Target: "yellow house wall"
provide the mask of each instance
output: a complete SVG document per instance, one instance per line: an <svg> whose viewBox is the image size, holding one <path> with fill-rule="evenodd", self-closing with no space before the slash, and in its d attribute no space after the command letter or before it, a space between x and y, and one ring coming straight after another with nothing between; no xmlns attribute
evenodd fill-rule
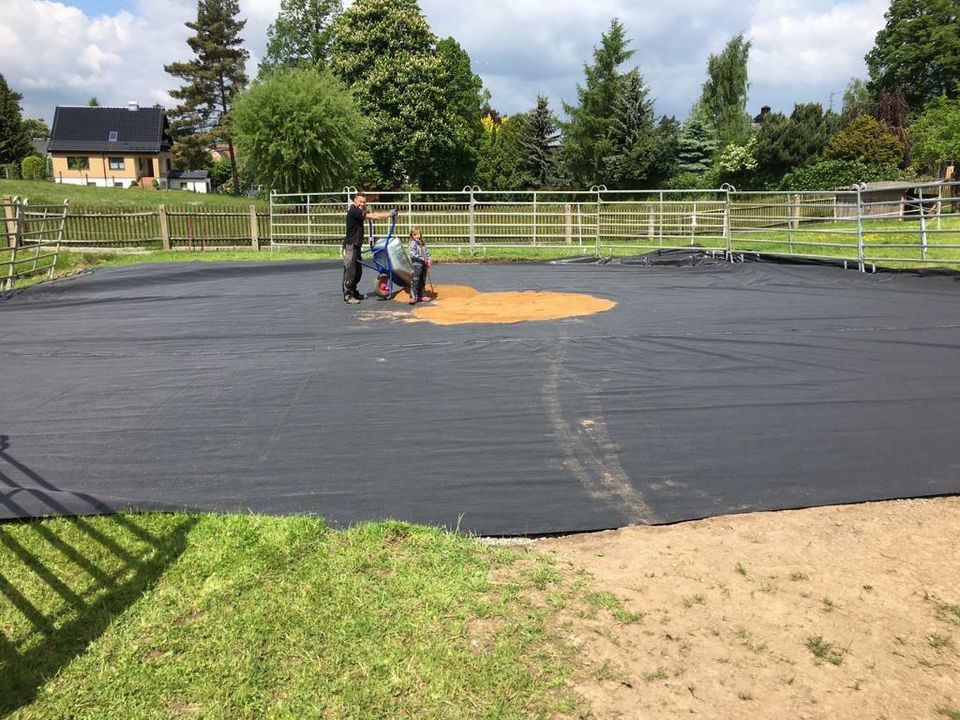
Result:
<svg viewBox="0 0 960 720"><path fill-rule="evenodd" d="M142 176L139 161L144 158L150 161L153 172L153 178L165 178L172 167L172 153L166 152L154 155L122 153L110 154L78 153L57 153L52 156L53 177L73 180L94 179L103 179L129 182ZM73 170L68 167L68 157L87 157L89 162L89 170ZM124 161L124 169L110 170L110 158L122 157Z"/></svg>

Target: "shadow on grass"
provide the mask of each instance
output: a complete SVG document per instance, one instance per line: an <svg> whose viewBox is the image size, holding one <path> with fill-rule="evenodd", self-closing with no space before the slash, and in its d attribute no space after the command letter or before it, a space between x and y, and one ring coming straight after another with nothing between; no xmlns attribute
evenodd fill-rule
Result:
<svg viewBox="0 0 960 720"><path fill-rule="evenodd" d="M54 521L33 520L0 522L0 717L32 702L42 687L108 629L112 621L150 589L185 550L188 533L198 520L192 517L162 516L162 520L126 515L108 515L93 521L85 517L62 517ZM0 500L10 514L25 516L13 498L21 488L13 472L24 474L49 494L32 489L30 498L46 503L50 514L63 514L57 499L58 490L9 454L9 438L0 435L0 479L4 492Z"/></svg>

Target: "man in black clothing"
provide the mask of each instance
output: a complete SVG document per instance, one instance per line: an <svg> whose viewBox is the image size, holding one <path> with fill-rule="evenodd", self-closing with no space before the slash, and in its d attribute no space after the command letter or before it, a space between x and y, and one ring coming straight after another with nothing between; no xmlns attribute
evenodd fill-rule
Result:
<svg viewBox="0 0 960 720"><path fill-rule="evenodd" d="M361 249L364 239L364 224L368 219L379 220L385 219L396 214L396 210L372 213L366 210L366 198L362 193L358 193L348 209L346 219L346 232L342 249L344 269L342 286L344 302L358 304L365 296L356 290L362 274L362 267L359 262Z"/></svg>

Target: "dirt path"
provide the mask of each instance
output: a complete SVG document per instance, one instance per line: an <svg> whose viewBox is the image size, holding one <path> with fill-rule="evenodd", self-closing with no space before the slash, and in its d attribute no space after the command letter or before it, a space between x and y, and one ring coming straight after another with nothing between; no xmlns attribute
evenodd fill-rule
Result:
<svg viewBox="0 0 960 720"><path fill-rule="evenodd" d="M588 568L598 588L614 594L626 611L617 622L610 613L587 617L571 608L563 614L562 633L579 648L580 667L573 685L598 718L718 718L835 719L839 718L960 720L960 498L941 498L722 517L664 527L639 527L537 542L536 548L556 554L556 568L568 572Z"/></svg>

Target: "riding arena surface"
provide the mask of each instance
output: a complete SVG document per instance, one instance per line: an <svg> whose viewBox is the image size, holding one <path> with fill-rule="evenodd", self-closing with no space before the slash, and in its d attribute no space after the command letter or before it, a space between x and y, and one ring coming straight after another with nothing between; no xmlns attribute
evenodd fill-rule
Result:
<svg viewBox="0 0 960 720"><path fill-rule="evenodd" d="M323 262L185 263L105 269L29 288L0 301L6 391L0 410L0 473L5 485L0 516L10 518L146 509L317 514L335 526L392 518L491 535L541 535L680 521L743 512L955 494L960 488L960 380L955 364L960 341L960 277L951 274L863 273L826 265L712 261L692 256L688 263L441 264L432 268L433 302L414 306L369 296L356 307L340 300L340 264Z"/></svg>

